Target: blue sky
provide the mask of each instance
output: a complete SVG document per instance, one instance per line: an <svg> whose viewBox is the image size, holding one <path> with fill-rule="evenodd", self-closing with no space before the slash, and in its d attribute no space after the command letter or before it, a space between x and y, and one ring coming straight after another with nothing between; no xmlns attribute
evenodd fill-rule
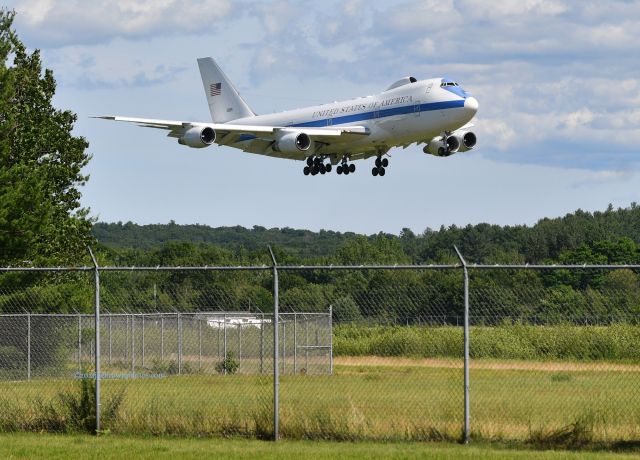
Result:
<svg viewBox="0 0 640 460"><path fill-rule="evenodd" d="M640 62L637 45L640 41L640 1L569 1L557 0L317 1L141 0L83 2L79 0L23 0L7 4L18 12L15 28L28 47L41 49L45 66L53 69L58 85L55 104L78 113L77 134L87 138L93 158L86 171L92 176L83 190L83 203L102 221L167 222L279 227L398 233L404 226L421 233L426 227L484 222L503 224L531 224L543 217L556 217L579 208L590 211L640 202ZM424 155L419 147L392 150L391 166L383 179L370 176L370 162L358 162L356 175L303 177L300 162L265 158L226 148L186 149L158 131L88 118L106 114L206 121L209 117L195 58L213 55L256 113L266 113L379 92L405 74L423 78L447 75L454 78L481 102L476 120L479 148L444 159Z"/></svg>

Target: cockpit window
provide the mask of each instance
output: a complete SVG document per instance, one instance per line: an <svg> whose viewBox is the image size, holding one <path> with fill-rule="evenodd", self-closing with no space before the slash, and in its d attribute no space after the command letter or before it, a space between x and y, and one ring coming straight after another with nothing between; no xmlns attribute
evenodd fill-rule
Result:
<svg viewBox="0 0 640 460"><path fill-rule="evenodd" d="M455 82L442 82L440 86L442 87L449 86L460 86Z"/></svg>

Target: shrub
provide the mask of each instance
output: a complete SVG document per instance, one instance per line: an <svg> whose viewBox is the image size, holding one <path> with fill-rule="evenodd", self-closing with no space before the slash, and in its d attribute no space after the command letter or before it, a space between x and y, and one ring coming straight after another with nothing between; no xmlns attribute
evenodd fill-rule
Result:
<svg viewBox="0 0 640 460"><path fill-rule="evenodd" d="M225 359L216 363L215 369L218 373L223 374L235 374L239 368L239 364L237 360L235 360L232 353L228 353Z"/></svg>
<svg viewBox="0 0 640 460"><path fill-rule="evenodd" d="M178 363L174 360L168 361L161 361L156 359L152 361L151 371L155 373L168 375L189 374L193 373L193 370L190 364L186 362L182 362L179 369Z"/></svg>

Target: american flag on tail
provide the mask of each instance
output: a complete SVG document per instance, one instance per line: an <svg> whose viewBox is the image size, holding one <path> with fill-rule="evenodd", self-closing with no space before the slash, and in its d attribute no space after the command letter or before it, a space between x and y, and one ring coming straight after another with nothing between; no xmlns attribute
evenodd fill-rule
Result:
<svg viewBox="0 0 640 460"><path fill-rule="evenodd" d="M210 84L210 95L213 96L219 96L221 93L221 83L219 82L217 83Z"/></svg>

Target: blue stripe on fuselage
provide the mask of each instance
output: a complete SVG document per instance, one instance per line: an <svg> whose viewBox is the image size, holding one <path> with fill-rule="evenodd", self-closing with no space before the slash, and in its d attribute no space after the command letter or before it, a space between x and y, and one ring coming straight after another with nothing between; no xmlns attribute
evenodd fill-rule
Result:
<svg viewBox="0 0 640 460"><path fill-rule="evenodd" d="M375 111L371 111L361 113L315 120L310 122L296 123L289 125L291 127L322 127L327 126L328 121L331 120L331 125L350 123L374 119ZM420 104L420 112L439 110L464 107L465 100L452 100L446 101ZM378 110L378 118L414 113L416 112L415 104Z"/></svg>

